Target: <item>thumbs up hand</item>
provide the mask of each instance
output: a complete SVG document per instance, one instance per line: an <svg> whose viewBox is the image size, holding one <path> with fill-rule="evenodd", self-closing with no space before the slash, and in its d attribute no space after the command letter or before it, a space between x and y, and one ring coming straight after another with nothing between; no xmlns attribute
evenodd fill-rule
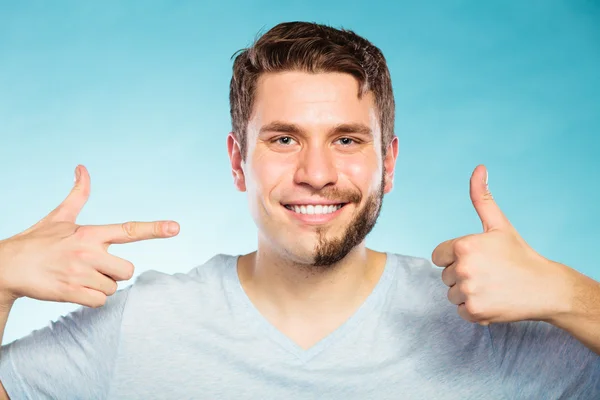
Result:
<svg viewBox="0 0 600 400"><path fill-rule="evenodd" d="M474 170L470 183L470 194L473 205L483 225L483 232L446 241L436 247L432 255L432 262L442 268L442 281L449 287L448 296L449 301L457 306L459 315L465 320L482 324L528 320L548 320L558 313L566 311L563 299L570 298L570 286L567 281L571 278L566 266L548 260L533 250L517 232L495 202L488 188L487 181L487 169L483 166L479 166Z"/></svg>
<svg viewBox="0 0 600 400"><path fill-rule="evenodd" d="M88 199L90 191L90 177L84 166L78 166L76 170L76 182L71 192L61 204L40 221L28 229L8 239L0 241L0 306L8 305L21 296L48 301L69 302L91 307L103 306L107 297L117 291L117 281L127 280L132 277L134 270L132 263L108 253L110 244L125 243L155 238L166 238L176 235L179 231L179 225L173 221L151 222L129 222L121 224L93 226L81 226L76 224L76 219Z"/></svg>

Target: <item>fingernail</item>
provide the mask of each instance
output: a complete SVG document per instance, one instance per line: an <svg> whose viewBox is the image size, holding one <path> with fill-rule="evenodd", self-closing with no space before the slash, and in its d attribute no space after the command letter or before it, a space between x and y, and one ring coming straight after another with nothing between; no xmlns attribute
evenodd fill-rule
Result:
<svg viewBox="0 0 600 400"><path fill-rule="evenodd" d="M167 227L167 232L170 234L176 234L178 231L178 226L176 223L170 222Z"/></svg>
<svg viewBox="0 0 600 400"><path fill-rule="evenodd" d="M487 187L488 183L488 171L486 167L486 171L484 181L484 183Z"/></svg>
<svg viewBox="0 0 600 400"><path fill-rule="evenodd" d="M73 182L77 183L78 183L78 182L80 178L81 173L80 172L79 167L78 165L75 169L75 181Z"/></svg>

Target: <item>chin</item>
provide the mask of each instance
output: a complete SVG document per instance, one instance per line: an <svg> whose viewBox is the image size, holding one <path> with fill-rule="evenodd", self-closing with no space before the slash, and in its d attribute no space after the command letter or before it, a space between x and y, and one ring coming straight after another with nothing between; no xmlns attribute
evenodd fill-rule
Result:
<svg viewBox="0 0 600 400"><path fill-rule="evenodd" d="M316 257L316 253L314 249L314 243L309 246L301 246L296 243L290 246L284 244L282 253L285 258L295 263L303 265L312 265L314 262Z"/></svg>

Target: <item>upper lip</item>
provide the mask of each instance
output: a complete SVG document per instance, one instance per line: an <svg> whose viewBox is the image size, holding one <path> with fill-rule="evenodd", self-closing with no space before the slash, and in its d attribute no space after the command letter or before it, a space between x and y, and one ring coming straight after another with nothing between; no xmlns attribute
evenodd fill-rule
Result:
<svg viewBox="0 0 600 400"><path fill-rule="evenodd" d="M289 206L296 205L334 205L343 204L346 202L340 201L330 200L300 199L302 200L297 200L281 203L284 205L291 205Z"/></svg>

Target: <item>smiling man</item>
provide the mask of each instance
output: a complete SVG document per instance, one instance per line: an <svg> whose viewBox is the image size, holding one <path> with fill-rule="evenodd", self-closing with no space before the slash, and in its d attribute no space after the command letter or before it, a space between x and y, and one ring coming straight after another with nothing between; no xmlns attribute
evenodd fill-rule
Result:
<svg viewBox="0 0 600 400"><path fill-rule="evenodd" d="M304 348L310 347L342 324L371 293L385 266L386 255L365 249L364 239L374 226L381 207L384 193L391 190L397 141L390 126L386 126L387 135L383 138L373 92L363 89L367 83L341 71L319 71L320 65L313 71L301 66L295 70L282 67L276 72L256 77L254 108L233 112L234 132L227 140L236 188L247 192L252 215L259 229L257 252L241 257L238 262L238 273L248 295L261 312L276 328ZM244 81L247 66L242 58L235 63L233 86ZM312 58L323 57L322 63L336 63L335 54L327 55L320 46L314 46ZM258 62L272 63L270 53L259 53L264 45L259 41L256 53L264 58ZM245 88L232 86L232 104L238 104L236 97ZM392 113L391 86L388 80L385 94ZM287 27L280 27L272 34L285 35ZM276 69L270 65L263 65L265 69Z"/></svg>
<svg viewBox="0 0 600 400"><path fill-rule="evenodd" d="M179 228L173 221L138 222L101 226L79 226L74 221L89 197L90 179L85 167L78 166L76 185L65 201L39 223L16 236L0 242L0 325L3 329L14 301L21 297L78 303L85 307L24 338L4 346L0 358L0 378L5 392L0 398L91 398L356 399L443 398L450 399L599 398L600 392L600 291L598 283L566 266L544 258L528 246L496 205L487 187L487 173L483 165L476 168L471 179L471 199L484 231L440 243L431 256L438 269L425 259L366 249L365 238L375 225L385 196L392 188L398 141L394 133L394 100L389 72L380 50L354 33L321 25L297 22L277 25L236 56L230 90L232 133L226 138L235 188L247 194L250 212L258 228L257 251L240 256L218 255L187 274L168 275L153 271L142 274L131 287L116 292L116 281L131 279L134 265L107 253L109 245L176 235Z"/></svg>

